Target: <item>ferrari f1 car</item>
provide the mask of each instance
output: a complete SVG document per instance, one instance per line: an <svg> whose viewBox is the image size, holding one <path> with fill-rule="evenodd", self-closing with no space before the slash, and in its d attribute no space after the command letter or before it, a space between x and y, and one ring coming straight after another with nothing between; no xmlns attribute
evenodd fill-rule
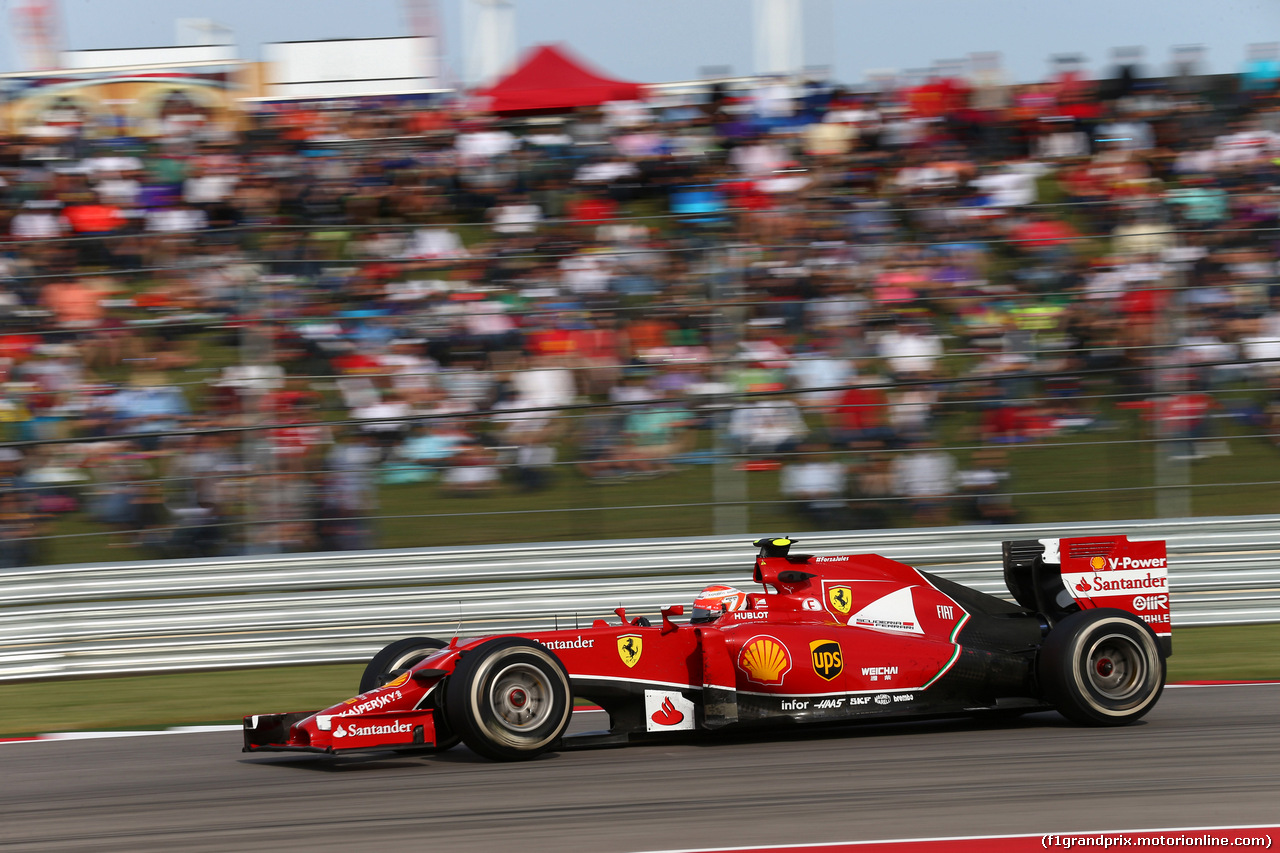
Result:
<svg viewBox="0 0 1280 853"><path fill-rule="evenodd" d="M296 751L332 754L358 750L443 750L461 741L482 757L516 761L575 744L617 744L676 734L803 724L983 713L1010 715L1053 708L1081 725L1114 726L1133 722L1151 710L1161 694L1172 640L1165 542L1130 542L1123 535L1003 542L1004 577L1015 604L881 556L867 554L826 556L792 554L790 539L759 539L753 577L765 590L751 595L724 587L700 599L690 622L676 621L684 607L665 607L659 625L615 611L619 621L596 620L591 627L450 641L413 637L392 643L373 656L361 679L359 695L317 712L251 715L244 720L245 752ZM594 702L609 713L608 731L566 737L575 697Z"/></svg>

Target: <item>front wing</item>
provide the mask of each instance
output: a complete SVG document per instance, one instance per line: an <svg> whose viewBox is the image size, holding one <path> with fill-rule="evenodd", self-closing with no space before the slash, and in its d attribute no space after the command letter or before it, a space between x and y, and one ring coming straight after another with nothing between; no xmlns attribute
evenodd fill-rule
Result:
<svg viewBox="0 0 1280 853"><path fill-rule="evenodd" d="M374 712L356 715L321 717L312 731L296 725L318 712L304 712L255 715L244 717L244 752L303 752L332 754L374 749L391 749L435 746L436 734L432 711L428 710Z"/></svg>

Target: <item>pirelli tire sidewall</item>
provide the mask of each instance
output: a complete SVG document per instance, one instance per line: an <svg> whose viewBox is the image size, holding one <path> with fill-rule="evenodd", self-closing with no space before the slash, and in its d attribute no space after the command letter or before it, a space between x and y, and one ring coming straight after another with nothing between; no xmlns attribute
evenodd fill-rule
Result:
<svg viewBox="0 0 1280 853"><path fill-rule="evenodd" d="M445 701L446 716L451 727L468 747L481 756L495 760L510 761L531 759L556 746L569 724L573 706L569 675L558 657L543 645L525 638L507 637L490 640L462 654L448 680Z"/></svg>
<svg viewBox="0 0 1280 853"><path fill-rule="evenodd" d="M1166 676L1166 662L1155 634L1147 624L1131 614L1117 609L1102 608L1076 612L1061 621L1052 629L1041 647L1037 663L1037 673L1044 696L1064 716L1077 723L1098 726L1119 726L1136 721L1154 707L1162 692Z"/></svg>

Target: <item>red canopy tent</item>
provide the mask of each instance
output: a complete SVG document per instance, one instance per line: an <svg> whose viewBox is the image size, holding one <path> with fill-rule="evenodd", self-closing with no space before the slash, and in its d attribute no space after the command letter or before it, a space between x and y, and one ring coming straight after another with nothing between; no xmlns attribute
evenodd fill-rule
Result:
<svg viewBox="0 0 1280 853"><path fill-rule="evenodd" d="M586 106L595 106L613 100L637 100L643 98L643 87L638 84L603 77L589 70L579 61L568 54L564 48L554 45L544 45L532 49L515 70L489 87L476 93L480 97L490 98L490 111L498 113L563 110Z"/></svg>

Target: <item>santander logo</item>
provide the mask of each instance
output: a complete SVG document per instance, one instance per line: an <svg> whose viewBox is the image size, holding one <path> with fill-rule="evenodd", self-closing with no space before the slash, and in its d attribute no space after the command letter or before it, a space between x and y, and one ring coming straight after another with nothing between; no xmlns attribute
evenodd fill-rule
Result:
<svg viewBox="0 0 1280 853"><path fill-rule="evenodd" d="M680 724L684 719L684 714L676 708L671 701L670 697L666 697L658 711L651 715L652 722L660 726L675 726Z"/></svg>
<svg viewBox="0 0 1280 853"><path fill-rule="evenodd" d="M1075 586L1076 590L1080 592L1088 592L1092 590L1092 588L1085 579L1082 578Z"/></svg>

